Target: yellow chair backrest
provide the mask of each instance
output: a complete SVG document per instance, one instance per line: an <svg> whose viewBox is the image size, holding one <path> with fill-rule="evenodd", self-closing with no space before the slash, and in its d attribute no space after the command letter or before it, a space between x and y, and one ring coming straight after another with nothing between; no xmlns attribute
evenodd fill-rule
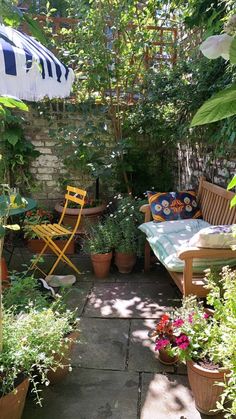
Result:
<svg viewBox="0 0 236 419"><path fill-rule="evenodd" d="M69 202L72 202L78 204L78 210L79 208L78 217L76 223L72 232L77 231L80 222L82 209L85 203L85 198L87 193L86 191L79 188L74 187L70 186L67 186L67 191L65 195L65 202L62 214L60 219L58 223L60 225L63 221L64 216Z"/></svg>

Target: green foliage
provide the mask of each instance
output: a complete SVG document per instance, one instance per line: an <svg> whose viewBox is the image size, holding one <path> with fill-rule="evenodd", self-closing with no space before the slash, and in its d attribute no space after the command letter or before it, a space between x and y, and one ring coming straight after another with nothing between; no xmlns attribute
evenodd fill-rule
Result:
<svg viewBox="0 0 236 419"><path fill-rule="evenodd" d="M85 245L84 246L85 250L89 252L91 254L102 254L111 252L112 248L113 241L112 232L110 224L106 219L104 222L92 223L88 226L88 235L85 241Z"/></svg>
<svg viewBox="0 0 236 419"><path fill-rule="evenodd" d="M144 237L140 230L138 230L138 226L143 222L143 218L141 213L139 210L140 206L144 203L141 199L134 198L130 195L125 197L118 195L116 203L116 209L110 215L108 219L108 223L110 223L112 234L112 246L115 250L119 252L130 253L137 253L141 256L141 249L143 249L144 245L143 239Z"/></svg>
<svg viewBox="0 0 236 419"><path fill-rule="evenodd" d="M11 283L11 287L5 289L3 297L4 309L10 309L16 314L20 313L21 311L26 312L30 309L31 303L38 310L49 307L50 303L48 293L43 294L40 290L38 285L38 281L32 275L28 276L24 273L13 272L10 276Z"/></svg>
<svg viewBox="0 0 236 419"><path fill-rule="evenodd" d="M224 367L230 371L221 402L218 406L225 411L225 418L232 418L236 413L236 332L236 276L235 271L230 270L228 267L224 267L220 276L217 277L214 273L209 272L207 277L210 291L207 301L215 308L214 318L216 323L215 326L215 332L220 338L220 344L213 340L209 353L213 360L220 359ZM224 401L229 399L230 403L224 406Z"/></svg>
<svg viewBox="0 0 236 419"><path fill-rule="evenodd" d="M191 126L194 127L194 126L206 124L218 121L229 117L236 114L236 87L235 85L230 88L220 92L215 95L210 99L204 103L195 115L191 123Z"/></svg>
<svg viewBox="0 0 236 419"><path fill-rule="evenodd" d="M10 111L6 109L4 118L1 122L3 132L0 143L0 150L2 157L0 161L0 175L3 180L11 185L15 185L20 187L22 192L24 193L30 190L33 185L33 178L30 172L30 165L33 159L39 156L40 154L32 143L25 138L23 128L24 118L20 116L11 113Z"/></svg>
<svg viewBox="0 0 236 419"><path fill-rule="evenodd" d="M31 305L28 309L28 313L15 316L15 313L10 310L4 310L3 315L3 349L0 355L1 375L0 386L0 390L3 395L12 391L15 387L14 383L19 374L25 374L31 381L33 388L32 392L35 393L36 400L41 406L40 390L38 386L40 383L48 385L49 381L47 377L47 372L51 369L55 369L62 366L62 359L65 348L69 343L69 339L64 336L74 329L71 324L71 312L67 311L63 313L58 312L50 308L38 311Z"/></svg>

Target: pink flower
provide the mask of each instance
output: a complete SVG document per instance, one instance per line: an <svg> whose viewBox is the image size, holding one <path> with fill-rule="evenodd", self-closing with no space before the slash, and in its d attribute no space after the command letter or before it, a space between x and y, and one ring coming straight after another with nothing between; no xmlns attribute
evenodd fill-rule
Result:
<svg viewBox="0 0 236 419"><path fill-rule="evenodd" d="M189 314L188 318L188 322L192 324L193 322L193 315L194 313L190 314Z"/></svg>
<svg viewBox="0 0 236 419"><path fill-rule="evenodd" d="M184 320L180 318L178 320L177 318L174 322L173 320L173 326L178 328L179 327L180 327L184 324Z"/></svg>
<svg viewBox="0 0 236 419"><path fill-rule="evenodd" d="M168 339L160 339L156 341L155 351L165 348L170 342Z"/></svg>
<svg viewBox="0 0 236 419"><path fill-rule="evenodd" d="M204 319L207 319L211 316L207 313L203 313L205 314L203 315Z"/></svg>
<svg viewBox="0 0 236 419"><path fill-rule="evenodd" d="M180 336L176 338L176 345L181 349L185 350L190 344L189 338L185 335L184 334L180 335Z"/></svg>

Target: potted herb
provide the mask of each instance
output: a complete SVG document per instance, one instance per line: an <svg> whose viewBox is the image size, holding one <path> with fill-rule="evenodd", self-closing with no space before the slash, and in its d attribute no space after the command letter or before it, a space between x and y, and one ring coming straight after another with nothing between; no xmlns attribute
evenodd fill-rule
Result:
<svg viewBox="0 0 236 419"><path fill-rule="evenodd" d="M31 227L35 225L42 224L49 224L53 222L53 213L50 211L40 207L26 212L23 222L24 239L27 239L27 247L34 253L40 253L44 246L45 246L45 242L37 236L34 232ZM73 239L66 250L66 254L74 254L74 242ZM59 248L64 248L66 240L61 238L56 241ZM48 246L45 252L50 254L54 252Z"/></svg>
<svg viewBox="0 0 236 419"><path fill-rule="evenodd" d="M103 222L98 222L97 224L93 224L89 226L89 230L87 238L85 242L85 248L90 254L93 267L96 277L100 278L104 278L108 276L110 269L111 262L112 256L112 247L113 239L110 220L108 219Z"/></svg>
<svg viewBox="0 0 236 419"><path fill-rule="evenodd" d="M123 197L120 194L117 198L117 208L110 216L113 222L113 244L115 252L115 263L120 273L130 273L134 267L142 238L142 235L138 229L138 226L141 222L141 215L139 211L140 199L134 198L130 195Z"/></svg>

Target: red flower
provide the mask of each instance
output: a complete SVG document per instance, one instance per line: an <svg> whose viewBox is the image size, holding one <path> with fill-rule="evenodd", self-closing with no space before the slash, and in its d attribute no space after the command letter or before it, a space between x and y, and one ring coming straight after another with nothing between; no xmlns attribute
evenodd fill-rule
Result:
<svg viewBox="0 0 236 419"><path fill-rule="evenodd" d="M167 323L170 319L170 315L169 314L165 314L163 315L162 316L160 322Z"/></svg>

